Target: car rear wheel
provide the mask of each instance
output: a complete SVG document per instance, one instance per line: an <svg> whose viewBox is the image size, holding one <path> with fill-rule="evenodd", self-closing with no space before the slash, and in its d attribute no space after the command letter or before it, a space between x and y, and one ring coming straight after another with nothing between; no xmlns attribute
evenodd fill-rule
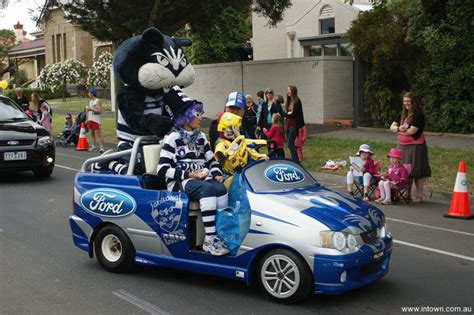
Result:
<svg viewBox="0 0 474 315"><path fill-rule="evenodd" d="M260 286L266 295L271 299L278 302L288 304L296 302L306 298L312 293L313 285L313 278L311 272L305 262L298 256L289 250L283 249L275 249L265 254L259 262L258 269L258 278Z"/></svg>
<svg viewBox="0 0 474 315"><path fill-rule="evenodd" d="M116 273L126 273L134 269L135 250L128 236L117 226L108 226L103 228L99 231L95 240L94 247L98 262L108 271Z"/></svg>
<svg viewBox="0 0 474 315"><path fill-rule="evenodd" d="M49 177L52 173L54 168L54 166L50 167L47 167L34 169L33 172L35 176L36 177L41 178L45 178Z"/></svg>

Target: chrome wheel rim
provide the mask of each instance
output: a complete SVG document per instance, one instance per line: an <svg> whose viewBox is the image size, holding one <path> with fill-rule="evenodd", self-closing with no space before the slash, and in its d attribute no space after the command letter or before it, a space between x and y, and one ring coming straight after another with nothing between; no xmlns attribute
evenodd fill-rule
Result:
<svg viewBox="0 0 474 315"><path fill-rule="evenodd" d="M111 234L109 234L103 238L101 246L101 250L104 257L106 259L110 262L115 262L119 260L122 255L122 245L120 241L115 235Z"/></svg>
<svg viewBox="0 0 474 315"><path fill-rule="evenodd" d="M260 272L260 277L265 288L268 293L277 298L286 298L291 296L298 290L300 283L300 273L295 262L286 256L282 255L272 255L266 259Z"/></svg>

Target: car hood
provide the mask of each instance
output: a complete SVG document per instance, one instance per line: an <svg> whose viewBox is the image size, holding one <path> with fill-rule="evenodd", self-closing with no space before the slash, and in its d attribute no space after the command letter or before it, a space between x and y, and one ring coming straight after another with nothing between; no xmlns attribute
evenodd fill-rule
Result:
<svg viewBox="0 0 474 315"><path fill-rule="evenodd" d="M32 121L28 120L22 120L20 121L0 121L0 140L9 140L13 139L17 140L22 139L35 139L40 136L48 135L48 132L42 127L36 123Z"/></svg>
<svg viewBox="0 0 474 315"><path fill-rule="evenodd" d="M380 210L368 203L363 201L341 193L333 191L322 186L318 186L311 189L296 191L274 194L259 194L260 203L271 200L272 204L271 208L266 211L267 215L272 215L272 211L277 204L286 211L298 212L310 219L314 219L327 226L334 231L350 231L356 234L371 231L383 225L385 221L384 215ZM289 217L294 215L288 215Z"/></svg>

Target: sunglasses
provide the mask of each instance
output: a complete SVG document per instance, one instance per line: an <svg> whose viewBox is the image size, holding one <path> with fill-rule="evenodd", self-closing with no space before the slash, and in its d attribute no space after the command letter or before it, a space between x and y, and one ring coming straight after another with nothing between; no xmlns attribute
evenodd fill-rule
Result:
<svg viewBox="0 0 474 315"><path fill-rule="evenodd" d="M265 92L265 94L273 94L273 92Z"/></svg>
<svg viewBox="0 0 474 315"><path fill-rule="evenodd" d="M193 115L197 118L201 118L203 116L204 112L203 110L199 111L193 111Z"/></svg>

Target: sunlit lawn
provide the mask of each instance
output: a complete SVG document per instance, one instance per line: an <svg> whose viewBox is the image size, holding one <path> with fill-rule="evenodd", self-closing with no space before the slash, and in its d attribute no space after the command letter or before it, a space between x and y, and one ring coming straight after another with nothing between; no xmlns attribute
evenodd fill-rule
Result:
<svg viewBox="0 0 474 315"><path fill-rule="evenodd" d="M468 148L465 150L451 149L429 146L429 159L432 171L432 177L427 180L426 187L438 190L452 191L453 189L458 167L458 163L462 160L466 162L468 183L474 183L474 149ZM347 166L336 171L321 170L320 168L328 160L348 160L349 156L354 155L361 142L360 140L344 139L335 139L321 138L317 136L309 136L304 147L304 159L303 164L308 170L329 173L344 176L348 170ZM62 108L77 111L81 111L88 102L88 98L75 97L66 99L68 101L56 100L47 101L55 108ZM380 161L382 166L382 170L386 170L388 165L388 159L385 155L393 145L388 143L380 142L367 141L375 154L373 158ZM115 118L102 118L104 139L107 143L116 143L115 127L116 128ZM53 134L55 135L64 129L64 115L55 115L53 123ZM110 110L110 100L103 101L106 110ZM285 155L290 156L287 150Z"/></svg>

